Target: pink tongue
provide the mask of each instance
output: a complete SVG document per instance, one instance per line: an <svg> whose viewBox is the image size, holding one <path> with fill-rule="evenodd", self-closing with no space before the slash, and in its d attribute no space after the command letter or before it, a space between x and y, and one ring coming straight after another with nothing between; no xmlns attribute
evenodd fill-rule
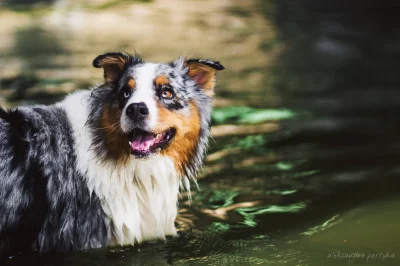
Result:
<svg viewBox="0 0 400 266"><path fill-rule="evenodd" d="M136 136L135 141L134 139L131 143L131 148L134 150L142 150L140 151L148 150L150 147L154 142L154 136L151 134L144 134Z"/></svg>

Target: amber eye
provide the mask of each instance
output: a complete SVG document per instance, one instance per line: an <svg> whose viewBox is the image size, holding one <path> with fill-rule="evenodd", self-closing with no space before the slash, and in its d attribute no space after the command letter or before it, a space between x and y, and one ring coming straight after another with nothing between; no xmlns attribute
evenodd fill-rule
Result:
<svg viewBox="0 0 400 266"><path fill-rule="evenodd" d="M163 90L161 94L162 98L166 99L170 99L173 98L174 95L173 94L170 90Z"/></svg>

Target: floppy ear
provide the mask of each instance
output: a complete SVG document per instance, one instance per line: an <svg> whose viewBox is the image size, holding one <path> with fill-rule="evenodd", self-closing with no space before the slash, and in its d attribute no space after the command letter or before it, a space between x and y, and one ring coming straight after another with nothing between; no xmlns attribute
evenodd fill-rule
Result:
<svg viewBox="0 0 400 266"><path fill-rule="evenodd" d="M185 60L185 64L188 68L188 76L194 80L200 87L204 89L205 93L209 96L213 96L216 79L216 72L225 69L223 65L216 61L201 59L189 59Z"/></svg>
<svg viewBox="0 0 400 266"><path fill-rule="evenodd" d="M94 59L93 66L97 68L104 68L104 78L106 83L117 83L121 76L128 66L141 62L139 55L134 57L126 53L120 53L114 52L116 53L108 53L101 55Z"/></svg>

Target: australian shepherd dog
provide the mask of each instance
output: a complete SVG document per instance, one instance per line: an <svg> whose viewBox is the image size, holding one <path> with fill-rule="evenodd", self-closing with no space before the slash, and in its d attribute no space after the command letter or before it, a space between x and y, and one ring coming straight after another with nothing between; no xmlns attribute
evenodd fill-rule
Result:
<svg viewBox="0 0 400 266"><path fill-rule="evenodd" d="M50 106L40 106L20 107L6 111L0 108L0 253L4 255L18 251L57 251L78 250L118 245L132 245L145 241L163 239L168 235L176 235L175 221L177 214L177 201L180 188L189 186L189 179L194 178L203 161L210 131L210 115L216 72L225 68L220 63L212 60L182 58L170 63L145 63L139 56L122 53L109 53L98 56L92 66L104 69L104 83L94 89L75 92L60 102Z"/></svg>

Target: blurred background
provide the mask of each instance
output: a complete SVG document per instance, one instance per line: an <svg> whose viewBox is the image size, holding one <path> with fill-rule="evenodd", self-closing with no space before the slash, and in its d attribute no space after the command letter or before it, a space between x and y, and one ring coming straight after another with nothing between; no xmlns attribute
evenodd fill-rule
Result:
<svg viewBox="0 0 400 266"><path fill-rule="evenodd" d="M333 265L399 265L400 197L399 163L400 57L399 3L392 1L353 0L349 1L321 0L153 0L2 0L0 6L0 105L8 109L17 105L54 103L76 89L87 89L102 82L102 72L90 65L97 55L112 51L138 52L148 61L170 61L180 56L203 57L221 61L227 69L218 75L210 149L205 168L198 180L199 189L193 189L191 204L186 193L182 194L177 224L181 235L164 243L151 243L128 248L103 249L86 252L29 257L23 254L3 262L8 265L32 264L41 265Z"/></svg>

